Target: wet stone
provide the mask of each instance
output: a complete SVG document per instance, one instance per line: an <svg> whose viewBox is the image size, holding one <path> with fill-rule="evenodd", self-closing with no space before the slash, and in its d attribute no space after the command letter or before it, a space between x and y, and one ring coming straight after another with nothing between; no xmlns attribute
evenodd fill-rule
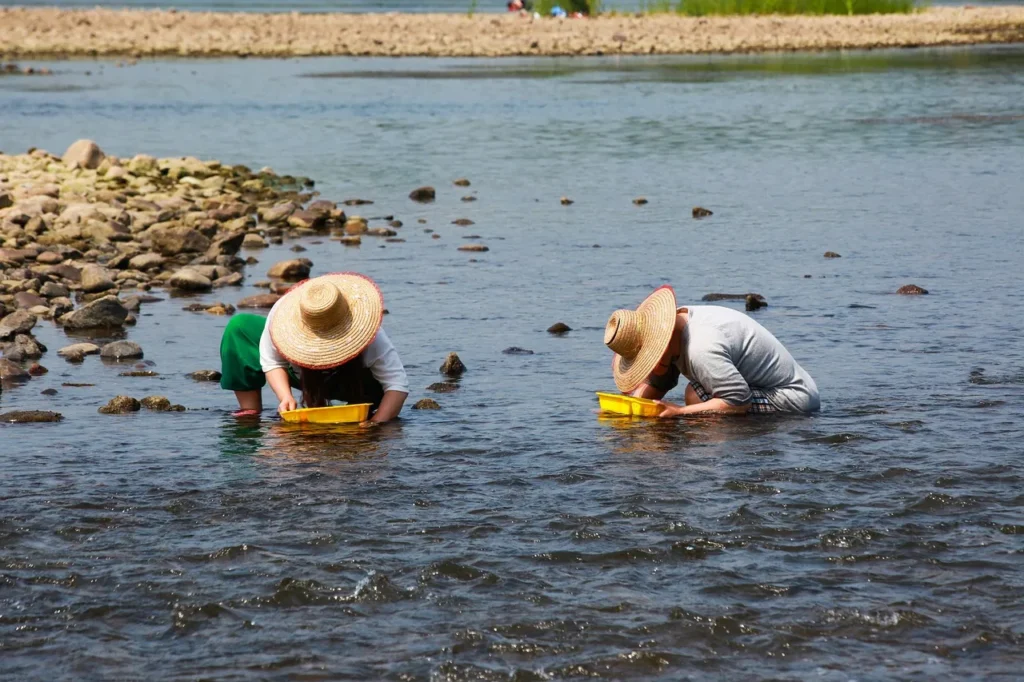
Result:
<svg viewBox="0 0 1024 682"><path fill-rule="evenodd" d="M117 396L110 400L107 405L98 409L98 412L105 414L121 414L140 411L141 407L141 403L136 399L129 396Z"/></svg>
<svg viewBox="0 0 1024 682"><path fill-rule="evenodd" d="M160 375L157 372L149 370L134 370L130 371L122 372L118 375L121 377L155 377Z"/></svg>
<svg viewBox="0 0 1024 682"><path fill-rule="evenodd" d="M841 258L841 255L839 253L832 251L826 251L824 254L824 258L831 259L837 258Z"/></svg>
<svg viewBox="0 0 1024 682"><path fill-rule="evenodd" d="M240 309L270 309L282 297L277 294L260 294L243 298L236 306Z"/></svg>
<svg viewBox="0 0 1024 682"><path fill-rule="evenodd" d="M697 206L692 209L692 217L696 219L704 218L713 215L713 212L703 207Z"/></svg>
<svg viewBox="0 0 1024 682"><path fill-rule="evenodd" d="M736 294L726 293L710 293L703 296L701 300L705 302L712 302L728 300L741 300L745 301L749 296L753 296L763 302L767 302L764 296L756 293L751 292L749 293Z"/></svg>
<svg viewBox="0 0 1024 682"><path fill-rule="evenodd" d="M198 292L207 291L212 288L212 281L207 277L197 271L190 268L185 268L176 272L168 281L168 285L175 289L188 292Z"/></svg>
<svg viewBox="0 0 1024 682"><path fill-rule="evenodd" d="M467 368L456 353L450 352L440 367L440 372L449 376L455 377L459 376L465 372Z"/></svg>
<svg viewBox="0 0 1024 682"><path fill-rule="evenodd" d="M79 309L63 317L62 322L67 330L73 330L97 328L108 328L121 327L125 322L129 312L116 297L108 296L91 302Z"/></svg>
<svg viewBox="0 0 1024 682"><path fill-rule="evenodd" d="M60 413L48 411L10 411L0 415L0 422L7 423L49 423L62 421L63 417Z"/></svg>
<svg viewBox="0 0 1024 682"><path fill-rule="evenodd" d="M453 181L453 185L461 187L467 187L471 185L470 179L464 178L459 178Z"/></svg>
<svg viewBox="0 0 1024 682"><path fill-rule="evenodd" d="M515 346L506 348L502 352L503 354L512 355L533 355L534 351Z"/></svg>
<svg viewBox="0 0 1024 682"><path fill-rule="evenodd" d="M298 281L309 277L313 263L308 259L303 258L283 261L277 263L268 270L268 276L290 281Z"/></svg>
<svg viewBox="0 0 1024 682"><path fill-rule="evenodd" d="M746 296L745 301L745 309L748 311L754 311L767 306L767 304L763 297L760 298L752 294Z"/></svg>
<svg viewBox="0 0 1024 682"><path fill-rule="evenodd" d="M477 197L472 195L462 196L461 201L467 203L477 201Z"/></svg>
<svg viewBox="0 0 1024 682"><path fill-rule="evenodd" d="M560 199L560 203L565 206L571 205L575 202L571 198L564 196L563 195Z"/></svg>
<svg viewBox="0 0 1024 682"><path fill-rule="evenodd" d="M434 400L430 398L425 398L416 402L412 407L412 409L421 410L437 410L441 409L440 405Z"/></svg>
<svg viewBox="0 0 1024 682"><path fill-rule="evenodd" d="M633 204L639 206L645 205L648 204L648 200L644 197L640 196L642 197L637 197L633 199Z"/></svg>
<svg viewBox="0 0 1024 682"><path fill-rule="evenodd" d="M428 186L423 186L414 190L409 194L409 198L416 202L425 203L433 202L436 197L436 193L435 188Z"/></svg>
<svg viewBox="0 0 1024 682"><path fill-rule="evenodd" d="M7 358L0 357L0 381L9 382L16 382L25 381L29 379L31 375L26 370L16 363Z"/></svg>
<svg viewBox="0 0 1024 682"><path fill-rule="evenodd" d="M439 393L448 393L456 391L459 387L459 385L453 382L437 382L428 386L427 390Z"/></svg>
<svg viewBox="0 0 1024 682"><path fill-rule="evenodd" d="M62 357L66 357L70 355L79 355L83 356L88 355L98 354L102 351L98 345L90 343L76 343L62 348L56 353Z"/></svg>
<svg viewBox="0 0 1024 682"><path fill-rule="evenodd" d="M925 295L929 293L927 290L917 285L909 284L900 287L896 293L902 295Z"/></svg>
<svg viewBox="0 0 1024 682"><path fill-rule="evenodd" d="M29 375L35 377L41 376L47 374L49 370L37 362L31 365L28 370Z"/></svg>
<svg viewBox="0 0 1024 682"><path fill-rule="evenodd" d="M202 382L218 382L221 378L221 372L214 370L199 370L185 375L189 378L195 381Z"/></svg>
<svg viewBox="0 0 1024 682"><path fill-rule="evenodd" d="M41 391L41 395L52 396L57 395L58 393L57 389L52 388L48 388Z"/></svg>
<svg viewBox="0 0 1024 682"><path fill-rule="evenodd" d="M141 406L149 410L158 411L166 411L170 409L172 405L169 399L163 396L147 396L140 401Z"/></svg>
<svg viewBox="0 0 1024 682"><path fill-rule="evenodd" d="M23 334L32 330L36 324L38 318L25 310L19 310L4 317L0 322L0 340L9 339L19 334Z"/></svg>
<svg viewBox="0 0 1024 682"><path fill-rule="evenodd" d="M466 218L460 218L453 220L451 224L459 226L470 226L476 224L473 220Z"/></svg>
<svg viewBox="0 0 1024 682"><path fill-rule="evenodd" d="M573 330L563 322L557 322L548 328L547 332L551 334L558 335L564 334Z"/></svg>
<svg viewBox="0 0 1024 682"><path fill-rule="evenodd" d="M458 247L458 251L473 252L485 252L489 251L489 247L482 244L465 244Z"/></svg>
<svg viewBox="0 0 1024 682"><path fill-rule="evenodd" d="M139 344L131 341L119 340L105 345L101 350L100 354L102 358L118 361L122 360L142 358L144 355L143 350Z"/></svg>

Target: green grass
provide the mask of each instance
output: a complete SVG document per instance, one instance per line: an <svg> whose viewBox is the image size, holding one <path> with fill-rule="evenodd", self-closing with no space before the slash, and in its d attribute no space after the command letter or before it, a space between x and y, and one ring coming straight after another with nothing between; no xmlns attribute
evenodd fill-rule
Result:
<svg viewBox="0 0 1024 682"><path fill-rule="evenodd" d="M794 15L841 15L911 13L918 8L915 0L680 0L675 9L677 13L690 16L771 14ZM664 0L651 0L660 6Z"/></svg>

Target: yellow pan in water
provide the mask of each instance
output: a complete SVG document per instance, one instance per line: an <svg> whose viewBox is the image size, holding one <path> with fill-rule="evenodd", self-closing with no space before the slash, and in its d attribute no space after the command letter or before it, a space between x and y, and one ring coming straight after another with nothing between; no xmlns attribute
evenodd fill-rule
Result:
<svg viewBox="0 0 1024 682"><path fill-rule="evenodd" d="M300 423L332 424L345 423L356 423L364 421L368 418L371 404L366 403L362 404L352 404L348 405L298 409L281 413L282 419L287 422Z"/></svg>
<svg viewBox="0 0 1024 682"><path fill-rule="evenodd" d="M597 392L600 407L602 411L624 415L646 417L656 417L661 413L662 409L655 401L616 394L603 392Z"/></svg>

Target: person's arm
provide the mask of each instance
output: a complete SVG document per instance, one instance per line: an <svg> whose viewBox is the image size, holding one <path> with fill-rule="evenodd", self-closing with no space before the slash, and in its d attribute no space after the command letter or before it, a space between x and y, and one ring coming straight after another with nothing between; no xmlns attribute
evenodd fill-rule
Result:
<svg viewBox="0 0 1024 682"><path fill-rule="evenodd" d="M396 349L382 328L364 353L364 362L384 390L384 395L376 412L370 421L376 423L386 422L398 417L409 392L407 375Z"/></svg>
<svg viewBox="0 0 1024 682"><path fill-rule="evenodd" d="M265 372L268 381L279 402L278 412L283 412L297 409L297 403L293 395L287 370L283 368L277 367Z"/></svg>
<svg viewBox="0 0 1024 682"><path fill-rule="evenodd" d="M385 392L378 409L370 421L380 423L390 421L398 416L403 406L408 394L406 392L390 390Z"/></svg>
<svg viewBox="0 0 1024 682"><path fill-rule="evenodd" d="M711 398L710 400L690 405L682 406L656 399L657 404L664 409L658 416L662 418L669 418L697 414L718 414L741 415L746 414L750 408L750 404L733 405L720 398Z"/></svg>

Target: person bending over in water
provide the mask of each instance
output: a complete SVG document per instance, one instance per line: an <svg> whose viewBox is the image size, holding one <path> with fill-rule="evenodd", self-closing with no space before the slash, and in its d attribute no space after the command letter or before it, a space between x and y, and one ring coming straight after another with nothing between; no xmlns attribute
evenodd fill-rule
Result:
<svg viewBox="0 0 1024 682"><path fill-rule="evenodd" d="M291 388L300 388L305 407L326 407L332 399L353 403L372 403L372 422L386 422L398 416L409 391L406 373L396 350L382 328L383 298L375 283L369 277L356 273L334 273L310 279L296 285L275 304L266 318L249 314L237 314L228 323L221 342L222 388L234 391L241 408L234 416L256 416L262 409L262 388L268 381L278 400L280 413L298 408Z"/></svg>
<svg viewBox="0 0 1024 682"><path fill-rule="evenodd" d="M618 389L635 397L656 399L663 408L660 417L675 417L699 413L743 414L750 413L810 413L820 410L820 398L815 382L786 349L769 331L745 314L723 306L694 306L677 308L673 288L662 285L635 310L618 310L611 315L605 330L605 344L616 354L613 360L613 375ZM678 384L680 373L688 380L684 406L662 401L663 396Z"/></svg>

